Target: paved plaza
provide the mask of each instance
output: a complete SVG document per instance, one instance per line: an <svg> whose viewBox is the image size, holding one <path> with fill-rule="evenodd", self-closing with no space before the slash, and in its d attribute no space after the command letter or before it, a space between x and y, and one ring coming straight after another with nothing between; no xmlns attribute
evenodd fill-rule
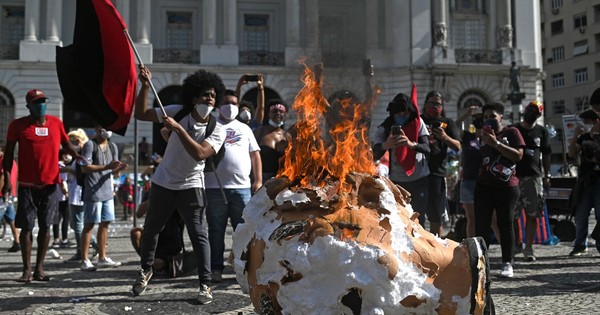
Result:
<svg viewBox="0 0 600 315"><path fill-rule="evenodd" d="M207 305L196 305L195 300L198 288L196 275L172 279L165 275L155 275L145 293L138 297L133 297L129 291L139 268L139 260L130 243L129 236L130 222L119 221L110 227L108 253L110 257L123 263L121 267L110 269L100 269L95 272L84 272L79 270L79 263L64 262L74 254L75 248L56 249L64 259L46 258L46 272L52 279L48 282L19 283L15 281L21 274L21 253L6 253L12 242L9 232L0 242L0 314L211 314L254 314L249 296L241 292L231 268L226 268L223 283L214 285L214 302ZM492 293L498 314L597 314L600 307L600 255L594 246L594 241L590 240L589 252L581 257L568 257L572 244L564 242L554 246L546 245L535 245L534 249L538 258L537 262L526 263L520 255L515 260L515 278L508 280L501 279L496 276L500 268L500 245L492 245L490 251L493 274ZM231 230L228 236L228 249L231 245Z"/></svg>

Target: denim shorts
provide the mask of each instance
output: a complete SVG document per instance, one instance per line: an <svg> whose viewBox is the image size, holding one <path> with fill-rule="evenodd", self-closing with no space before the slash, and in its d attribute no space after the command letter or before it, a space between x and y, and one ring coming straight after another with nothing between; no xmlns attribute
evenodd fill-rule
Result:
<svg viewBox="0 0 600 315"><path fill-rule="evenodd" d="M0 206L0 221L3 217L5 219L7 223L9 223L14 222L16 215L16 211L14 206L11 202L11 204L3 206Z"/></svg>
<svg viewBox="0 0 600 315"><path fill-rule="evenodd" d="M476 180L462 180L460 186L460 202L463 203L473 204L474 202L474 194L476 182Z"/></svg>
<svg viewBox="0 0 600 315"><path fill-rule="evenodd" d="M91 223L97 224L103 222L111 222L115 221L114 206L114 199L108 199L110 200L99 202L84 202L84 223L88 224Z"/></svg>

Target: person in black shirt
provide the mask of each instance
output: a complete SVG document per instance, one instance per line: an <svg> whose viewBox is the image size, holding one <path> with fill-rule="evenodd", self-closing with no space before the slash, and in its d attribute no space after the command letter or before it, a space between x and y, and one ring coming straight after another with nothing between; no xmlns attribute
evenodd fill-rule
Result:
<svg viewBox="0 0 600 315"><path fill-rule="evenodd" d="M600 115L592 109L580 113L579 117L584 121L584 126L580 126L576 127L574 136L569 144L568 151L569 157L574 158L579 155L581 162L578 171L578 175L576 187L576 213L575 217L576 229L576 236L573 249L569 255L572 256L579 256L587 252L588 220L592 208L600 209ZM595 217L597 222L600 222L600 211L595 210ZM600 252L600 242L596 242L596 247Z"/></svg>
<svg viewBox="0 0 600 315"><path fill-rule="evenodd" d="M430 91L426 96L425 101L424 112L421 117L427 126L430 132L429 143L431 152L427 160L430 172L429 177L429 187L427 211L428 218L430 222L430 232L442 236L442 219L447 203L446 186L445 179L447 171L446 169L447 155L448 148L457 151L461 150L460 133L454 121L443 114L444 99L440 91Z"/></svg>
<svg viewBox="0 0 600 315"><path fill-rule="evenodd" d="M522 159L516 164L516 173L519 180L519 187L520 193L514 218L515 250L518 254L522 250L526 261L535 261L536 257L534 255L532 246L537 229L537 222L536 218L541 217L543 213L543 203L542 188L549 189L550 158L551 150L548 132L546 128L540 125L536 124L536 120L542 115L543 109L543 104L537 100L531 102L525 107L522 121L514 125L520 132L526 145ZM519 236L519 225L518 221L522 208L525 212L526 217L525 238L525 248L523 251L522 242Z"/></svg>

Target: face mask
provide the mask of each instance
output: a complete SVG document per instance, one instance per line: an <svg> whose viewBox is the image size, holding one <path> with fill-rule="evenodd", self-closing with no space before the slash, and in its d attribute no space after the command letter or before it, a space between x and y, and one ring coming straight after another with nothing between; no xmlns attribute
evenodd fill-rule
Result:
<svg viewBox="0 0 600 315"><path fill-rule="evenodd" d="M406 116L394 116L394 123L397 125L401 126L405 124L408 119Z"/></svg>
<svg viewBox="0 0 600 315"><path fill-rule="evenodd" d="M583 127L585 132L587 133L591 132L591 131L594 126L594 124L584 124L584 126Z"/></svg>
<svg viewBox="0 0 600 315"><path fill-rule="evenodd" d="M110 139L112 135L112 132L105 129L101 129L99 132L100 137L106 140Z"/></svg>
<svg viewBox="0 0 600 315"><path fill-rule="evenodd" d="M473 119L473 124L476 129L481 129L483 126L483 119L481 118L477 118Z"/></svg>
<svg viewBox="0 0 600 315"><path fill-rule="evenodd" d="M69 164L72 160L72 156L70 155L65 155L64 160L65 164Z"/></svg>
<svg viewBox="0 0 600 315"><path fill-rule="evenodd" d="M284 122L282 121L278 123L273 121L274 120L269 119L269 124L274 127L277 128L281 127L282 125L283 127Z"/></svg>
<svg viewBox="0 0 600 315"><path fill-rule="evenodd" d="M442 107L434 106L436 107L428 107L426 108L426 112L427 116L432 117L437 117L441 115L442 111Z"/></svg>
<svg viewBox="0 0 600 315"><path fill-rule="evenodd" d="M206 104L196 104L195 107L195 109L197 113L203 120L206 119L213 109L214 108L213 106L209 106Z"/></svg>
<svg viewBox="0 0 600 315"><path fill-rule="evenodd" d="M536 113L527 111L529 112L527 112L524 113L524 118L523 116L524 121L530 124L533 124L536 120L538 117L538 115Z"/></svg>
<svg viewBox="0 0 600 315"><path fill-rule="evenodd" d="M30 113L33 116L37 118L39 118L45 115L46 111L47 105L46 103L37 103L35 104L31 104L29 105Z"/></svg>
<svg viewBox="0 0 600 315"><path fill-rule="evenodd" d="M250 122L251 118L251 113L247 110L242 110L239 114L238 118L241 122L248 123Z"/></svg>
<svg viewBox="0 0 600 315"><path fill-rule="evenodd" d="M220 114L225 120L230 121L234 120L237 116L239 112L239 108L237 105L229 104L224 104L219 107Z"/></svg>
<svg viewBox="0 0 600 315"><path fill-rule="evenodd" d="M497 133L499 128L498 121L494 119L487 119L483 121L483 125L489 125L495 133Z"/></svg>

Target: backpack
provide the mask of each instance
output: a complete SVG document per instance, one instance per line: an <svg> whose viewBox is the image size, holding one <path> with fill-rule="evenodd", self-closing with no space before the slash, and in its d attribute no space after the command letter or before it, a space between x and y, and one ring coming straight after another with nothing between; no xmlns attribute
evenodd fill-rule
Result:
<svg viewBox="0 0 600 315"><path fill-rule="evenodd" d="M218 152L214 155L210 157L205 160L205 165L204 172L214 172L217 168L219 164L224 157L226 149L225 150L225 145L222 145ZM205 139L211 135L215 128L218 120L211 115L209 115L209 119L207 127L205 133ZM176 114L173 118L178 122L184 117L192 112L185 109L183 109L176 113Z"/></svg>
<svg viewBox="0 0 600 315"><path fill-rule="evenodd" d="M83 171L81 166L79 163L75 162L76 167L75 168L75 174L77 185L82 187L82 197L83 195L83 189L85 186L85 181L86 175ZM92 161L96 159L97 159L98 149L98 145L95 139L92 139L93 148L92 157ZM115 148L114 144L109 140L107 140L108 142L109 147L112 153Z"/></svg>

